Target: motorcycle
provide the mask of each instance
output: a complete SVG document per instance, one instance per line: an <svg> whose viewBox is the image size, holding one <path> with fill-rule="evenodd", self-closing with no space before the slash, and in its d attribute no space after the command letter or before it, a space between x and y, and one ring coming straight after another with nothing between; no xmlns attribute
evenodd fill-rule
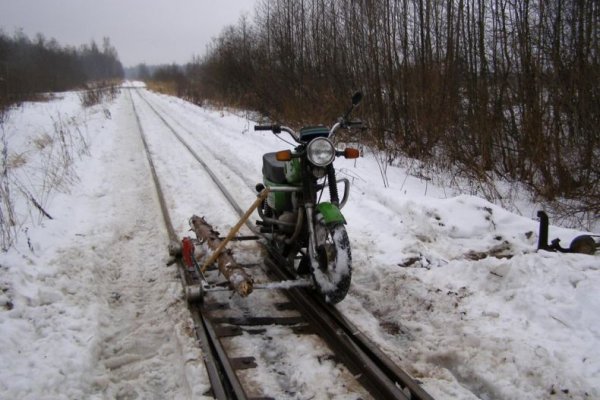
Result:
<svg viewBox="0 0 600 400"><path fill-rule="evenodd" d="M358 91L352 98L352 105L344 115L329 129L324 125L303 127L297 132L287 126L275 125L255 125L254 131L272 131L276 136L286 131L297 144L293 151L287 150L263 154L263 183L259 183L255 189L261 193L266 187L270 190L262 205L258 207L260 232L267 238L267 246L271 255L290 269L298 276L310 274L317 290L328 303L335 304L344 299L350 287L352 268L352 259L349 239L345 227L346 221L341 211L348 199L350 184L347 178L337 179L333 162L336 157L357 158L360 151L351 147L339 152L332 143L338 129L361 127L363 122L349 120L349 116L362 99L362 94ZM338 184L344 184L342 199L339 198ZM329 192L329 201L321 201L326 188Z"/></svg>

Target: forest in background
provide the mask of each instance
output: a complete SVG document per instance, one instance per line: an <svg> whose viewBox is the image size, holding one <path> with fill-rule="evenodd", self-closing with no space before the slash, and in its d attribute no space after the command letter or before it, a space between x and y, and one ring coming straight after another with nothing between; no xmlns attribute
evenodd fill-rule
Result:
<svg viewBox="0 0 600 400"><path fill-rule="evenodd" d="M593 218L600 216L600 47L600 2L591 0L383 0L379 1L309 0L259 0L253 20L243 16L237 25L226 27L203 58L196 58L182 69L172 65L154 73L155 81L170 81L178 95L200 104L205 100L255 110L273 120L296 126L332 120L346 107L351 93L359 88L365 95L360 113L370 126L365 141L385 153L385 162L392 164L403 154L481 182L498 178L526 184L539 199L560 205L562 216Z"/></svg>
<svg viewBox="0 0 600 400"><path fill-rule="evenodd" d="M35 99L42 93L63 91L78 88L82 88L89 82L123 78L124 74L116 49L111 45L109 38L104 38L101 49L93 40L89 45L84 45L79 48L62 46L54 39L47 40L41 33L31 39L20 31L11 36L6 34L0 30L0 114L6 107L27 100Z"/></svg>

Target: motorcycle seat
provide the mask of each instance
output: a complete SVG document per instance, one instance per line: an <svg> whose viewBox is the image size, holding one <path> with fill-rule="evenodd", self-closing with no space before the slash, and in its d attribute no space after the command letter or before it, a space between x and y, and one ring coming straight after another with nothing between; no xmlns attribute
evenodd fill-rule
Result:
<svg viewBox="0 0 600 400"><path fill-rule="evenodd" d="M276 158L276 153L274 152L272 153L267 153L263 155L263 168L262 172L264 177L265 177L270 181L274 183L282 184L286 183L285 173L284 169L285 161L278 161Z"/></svg>

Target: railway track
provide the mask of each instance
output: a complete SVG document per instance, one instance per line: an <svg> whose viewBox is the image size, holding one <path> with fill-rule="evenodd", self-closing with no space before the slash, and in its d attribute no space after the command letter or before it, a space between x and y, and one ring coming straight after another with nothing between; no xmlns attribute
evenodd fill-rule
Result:
<svg viewBox="0 0 600 400"><path fill-rule="evenodd" d="M231 297L228 291L220 290L216 284L215 290L209 293L202 302L190 302L189 306L195 326L196 335L204 353L207 372L212 386L212 395L219 399L269 398L253 378L252 370L268 371L273 377L262 378L263 382L271 382L279 388L275 391L278 398L282 396L304 398L306 385L299 384L276 368L278 364L289 362L284 346L277 344L276 336L292 335L300 343L307 342L317 349L319 363L324 362L334 365L343 364L345 368L339 375L331 378L344 388L346 395L363 398L369 395L378 399L433 399L410 376L397 366L334 307L324 303L310 289L294 287L284 290L285 294L278 290L258 291L251 295L255 300L251 304L237 297ZM169 239L172 243L179 241L172 222L162 185L151 155L151 151L132 92L143 101L147 110L152 113L203 168L237 214L241 216L243 211L219 177L167 119L138 89L130 89L129 94L152 174ZM264 265L253 264L247 266L255 278L277 281L284 281L294 279L288 271L280 267L281 262L274 257L267 257ZM190 273L184 265L179 263L179 274L184 288L199 284L197 275ZM245 354L249 346L244 346L244 341L266 346L267 350L253 355ZM218 271L208 270L207 280L218 282ZM247 226L253 232L257 232L256 226L248 222ZM299 362L297 368L300 372L306 366ZM295 349L287 348L288 352L294 354ZM265 254L269 249L261 249Z"/></svg>

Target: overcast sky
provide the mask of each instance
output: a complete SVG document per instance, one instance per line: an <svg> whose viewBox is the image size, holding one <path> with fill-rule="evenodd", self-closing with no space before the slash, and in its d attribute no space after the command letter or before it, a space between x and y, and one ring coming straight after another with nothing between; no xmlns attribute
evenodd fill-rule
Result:
<svg viewBox="0 0 600 400"><path fill-rule="evenodd" d="M79 45L90 42L93 38L100 46L104 37L109 37L125 67L136 65L142 61L148 64L183 63L190 61L193 55L203 55L211 39L219 35L225 26L237 23L243 13L253 19L255 0L0 0L0 29L6 34L12 34L19 28L32 39L36 33L41 33L48 38L54 38L62 45Z"/></svg>

